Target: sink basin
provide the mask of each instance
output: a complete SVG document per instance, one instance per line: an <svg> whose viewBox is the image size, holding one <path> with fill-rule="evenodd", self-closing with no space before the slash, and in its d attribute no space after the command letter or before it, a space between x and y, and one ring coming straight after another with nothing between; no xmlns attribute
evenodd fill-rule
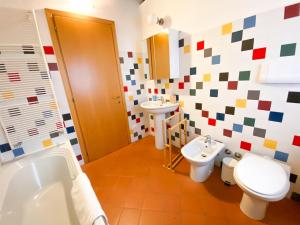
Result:
<svg viewBox="0 0 300 225"><path fill-rule="evenodd" d="M165 118L165 113L171 112L176 110L180 104L176 103L171 103L169 102L163 103L160 101L148 101L146 102L145 102L140 105L145 111L149 113L154 114L154 120L155 144L156 148L160 150L165 148L164 144L163 135L163 121Z"/></svg>
<svg viewBox="0 0 300 225"><path fill-rule="evenodd" d="M160 101L148 101L141 104L141 107L150 113L155 114L167 113L173 111L175 111L179 105L178 103L171 103L169 102L163 103Z"/></svg>

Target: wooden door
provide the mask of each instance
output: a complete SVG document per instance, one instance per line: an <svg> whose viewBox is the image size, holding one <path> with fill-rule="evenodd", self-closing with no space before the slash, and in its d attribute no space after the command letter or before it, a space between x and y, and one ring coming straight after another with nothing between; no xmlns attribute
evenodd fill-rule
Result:
<svg viewBox="0 0 300 225"><path fill-rule="evenodd" d="M75 17L52 14L58 44L68 79L77 116L89 162L95 160L128 144L129 142L129 132L124 100L122 96L122 89L118 61L118 56L114 31L114 23L111 21L100 20L94 19L94 20Z"/></svg>
<svg viewBox="0 0 300 225"><path fill-rule="evenodd" d="M169 38L167 33L160 33L151 37L147 40L150 69L150 74L152 74L152 78L157 80L158 79L169 79L170 77L170 64L169 59L170 61L169 50Z"/></svg>

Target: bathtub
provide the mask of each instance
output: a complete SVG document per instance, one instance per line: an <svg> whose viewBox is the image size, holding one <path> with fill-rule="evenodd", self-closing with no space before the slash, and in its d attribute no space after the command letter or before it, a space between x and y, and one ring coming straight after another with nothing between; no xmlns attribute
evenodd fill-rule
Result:
<svg viewBox="0 0 300 225"><path fill-rule="evenodd" d="M80 225L73 204L71 195L72 181L78 174L82 172L69 144L65 144L30 155L11 163L0 166L0 225ZM100 224L105 224L104 221L99 223Z"/></svg>

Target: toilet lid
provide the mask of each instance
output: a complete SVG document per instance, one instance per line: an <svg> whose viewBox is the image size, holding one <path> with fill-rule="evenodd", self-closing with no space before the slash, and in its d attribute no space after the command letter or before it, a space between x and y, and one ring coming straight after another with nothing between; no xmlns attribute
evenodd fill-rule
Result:
<svg viewBox="0 0 300 225"><path fill-rule="evenodd" d="M283 168L277 163L269 159L254 155L246 157L241 160L236 167L236 174L240 182L246 187L257 193L264 195L276 195L281 193L285 189L287 181L287 175Z"/></svg>

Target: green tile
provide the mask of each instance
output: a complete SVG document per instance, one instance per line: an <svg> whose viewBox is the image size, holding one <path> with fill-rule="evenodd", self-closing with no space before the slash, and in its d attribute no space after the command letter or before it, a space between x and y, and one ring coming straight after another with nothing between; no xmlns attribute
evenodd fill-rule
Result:
<svg viewBox="0 0 300 225"><path fill-rule="evenodd" d="M244 125L254 127L255 123L255 119L254 118L250 118L246 117L244 119Z"/></svg>
<svg viewBox="0 0 300 225"><path fill-rule="evenodd" d="M189 124L191 127L195 127L195 121L190 120Z"/></svg>
<svg viewBox="0 0 300 225"><path fill-rule="evenodd" d="M294 56L296 51L296 43L292 43L288 44L282 45L281 44L280 57L290 56Z"/></svg>
<svg viewBox="0 0 300 225"><path fill-rule="evenodd" d="M190 96L196 96L196 89L190 89Z"/></svg>
<svg viewBox="0 0 300 225"><path fill-rule="evenodd" d="M249 80L250 78L250 71L240 71L239 74L239 80L242 81Z"/></svg>
<svg viewBox="0 0 300 225"><path fill-rule="evenodd" d="M126 75L126 79L127 81L131 80L131 76L130 75Z"/></svg>

